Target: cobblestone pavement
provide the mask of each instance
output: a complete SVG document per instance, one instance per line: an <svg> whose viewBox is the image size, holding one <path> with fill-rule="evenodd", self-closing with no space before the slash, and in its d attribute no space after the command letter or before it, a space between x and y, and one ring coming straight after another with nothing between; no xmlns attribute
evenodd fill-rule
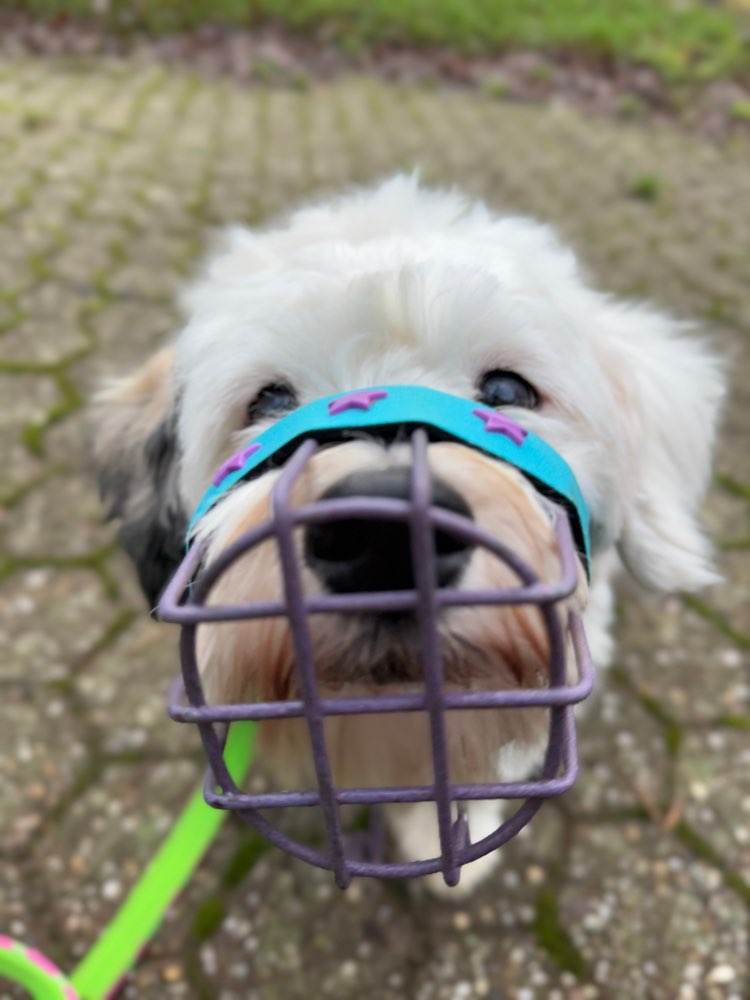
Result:
<svg viewBox="0 0 750 1000"><path fill-rule="evenodd" d="M600 681L600 706L583 728L581 782L559 805L547 805L527 833L508 846L500 873L469 903L439 904L396 886L363 881L341 895L328 877L272 851L261 853L250 832L231 822L131 978L126 995L139 998L451 998L630 998L734 1000L749 996L748 921L750 902L750 519L750 363L743 343L750 335L750 145L739 139L721 149L681 133L584 120L562 107L522 107L474 93L384 86L361 78L305 90L244 89L158 68L102 61L55 64L22 60L0 64L0 495L4 553L0 569L0 869L0 928L39 946L68 970L81 957L158 844L201 770L194 736L166 720L162 700L176 665L173 630L145 619L133 576L102 520L90 467L85 402L97 380L141 360L177 322L172 299L218 222L261 220L297 199L421 162L428 179L446 181L559 224L604 284L620 293L642 295L706 321L731 360L734 387L706 517L720 547L726 582L704 597L622 606L618 666Z"/></svg>

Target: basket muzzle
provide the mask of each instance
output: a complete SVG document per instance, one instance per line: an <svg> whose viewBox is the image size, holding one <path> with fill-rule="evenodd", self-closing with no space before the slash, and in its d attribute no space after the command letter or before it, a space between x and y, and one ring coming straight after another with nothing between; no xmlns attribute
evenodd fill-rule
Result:
<svg viewBox="0 0 750 1000"><path fill-rule="evenodd" d="M181 625L180 652L182 675L171 692L169 710L172 719L197 725L208 760L204 794L209 805L235 812L275 845L310 864L333 871L338 884L344 888L353 876L410 877L441 872L448 886L457 884L462 866L504 845L528 823L546 798L562 795L575 781L578 767L573 707L592 691L593 670L580 615L574 609L556 607L576 592L581 563L588 572L588 512L573 475L560 456L536 436L497 412L446 394L419 387L386 386L315 401L284 418L222 466L196 512L188 536L192 537L200 518L236 485L273 467L281 469L271 490L270 518L239 537L214 559L206 563L206 543L193 543L159 603L159 617ZM432 503L428 447L433 440L457 440L515 466L556 505L554 528L561 570L557 582L542 581L507 543L491 535L470 519ZM534 605L541 615L549 652L547 688L447 691L444 686L438 620L445 608L479 606ZM321 697L309 624L310 616L324 614L359 615L379 613L408 612L416 623L423 679L417 692L350 697ZM407 524L414 584L410 589L305 596L294 533L302 526L360 520ZM287 620L294 651L299 699L241 704L207 704L198 666L196 643L198 626L281 616ZM434 778L430 784L398 787L338 787L334 782L323 726L328 716L415 712L428 713ZM548 709L548 741L539 775L524 781L460 784L450 781L445 714L454 710L509 711L521 708ZM294 485L317 450L369 429L374 435L396 427L411 449L411 482L408 500L373 495L323 499L300 507L289 502ZM301 791L246 792L236 785L223 758L228 724L293 718L305 720L318 788ZM389 862L359 854L343 831L339 807L434 801L440 842L440 856L413 861ZM519 584L510 588L471 590L437 584L435 537L437 530L468 546L485 549L511 569ZM276 542L283 581L282 599L222 605L207 602L219 579L245 554L271 538ZM321 808L328 846L320 850L288 836L263 813L293 806ZM519 808L492 833L473 844L462 802L493 799L520 801ZM566 631L575 657L575 671L567 671Z"/></svg>

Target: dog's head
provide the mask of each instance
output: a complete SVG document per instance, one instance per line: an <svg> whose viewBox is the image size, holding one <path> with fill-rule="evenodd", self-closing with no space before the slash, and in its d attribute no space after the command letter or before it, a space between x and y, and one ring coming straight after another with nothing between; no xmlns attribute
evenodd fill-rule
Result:
<svg viewBox="0 0 750 1000"><path fill-rule="evenodd" d="M709 547L695 514L706 485L722 380L716 357L678 322L651 309L621 304L588 288L573 257L548 228L522 218L498 218L454 193L425 192L413 178L398 178L377 189L293 215L286 226L262 233L233 229L185 300L190 320L174 346L101 396L99 451L103 485L152 605L180 557L186 521L222 461L281 416L309 401L360 386L394 383L433 387L501 409L545 440L565 458L577 479L591 512L595 580L597 557L616 546L626 566L644 584L665 589L693 589L713 581ZM435 503L466 516L513 546L542 580L559 573L548 502L514 469L453 442L437 442L428 448ZM517 608L497 630L497 619L478 608L451 609L442 629L447 679L464 684L488 676L532 682L545 663L544 643L533 614ZM357 531L309 530L299 549L308 592L386 589L409 585L411 569L402 529L374 524ZM295 485L294 503L353 494L407 496L411 452L403 440L365 435L316 454ZM415 640L408 623L348 621L317 626L313 635L323 678L334 687L350 681L399 682L414 680ZM225 701L249 693L288 697L293 676L289 638L283 621L245 622L212 658ZM200 522L212 557L269 514L269 494L279 472L273 471L240 486ZM510 585L509 569L485 552L437 539L441 583L468 588ZM278 598L282 588L276 550L270 541L220 581L215 598Z"/></svg>

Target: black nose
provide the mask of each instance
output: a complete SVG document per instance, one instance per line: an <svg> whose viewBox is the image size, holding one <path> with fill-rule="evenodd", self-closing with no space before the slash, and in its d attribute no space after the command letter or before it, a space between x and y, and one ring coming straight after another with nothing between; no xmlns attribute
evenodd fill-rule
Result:
<svg viewBox="0 0 750 1000"><path fill-rule="evenodd" d="M308 563L330 592L342 593L412 589L414 581L409 525L396 521L353 519L344 518L307 526L305 540L305 556ZM411 470L406 467L395 467L387 470L360 472L347 476L325 492L320 500L353 497L360 497L409 499L411 491ZM469 558L472 546L461 539L437 529L434 534L438 586L444 587L456 584ZM472 513L465 500L449 485L438 479L432 479L432 504L472 519Z"/></svg>

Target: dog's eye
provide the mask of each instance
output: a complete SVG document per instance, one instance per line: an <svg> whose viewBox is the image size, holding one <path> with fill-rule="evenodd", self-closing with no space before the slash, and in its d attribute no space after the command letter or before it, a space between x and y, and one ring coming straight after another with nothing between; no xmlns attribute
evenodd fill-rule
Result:
<svg viewBox="0 0 750 1000"><path fill-rule="evenodd" d="M536 409L539 404L539 396L533 386L521 376L511 371L497 369L487 372L482 376L478 385L479 401L493 407L515 406L530 409Z"/></svg>
<svg viewBox="0 0 750 1000"><path fill-rule="evenodd" d="M298 402L296 394L292 387L284 383L272 383L263 387L252 401L248 404L246 412L247 423L251 424L259 421L281 415L295 408Z"/></svg>

